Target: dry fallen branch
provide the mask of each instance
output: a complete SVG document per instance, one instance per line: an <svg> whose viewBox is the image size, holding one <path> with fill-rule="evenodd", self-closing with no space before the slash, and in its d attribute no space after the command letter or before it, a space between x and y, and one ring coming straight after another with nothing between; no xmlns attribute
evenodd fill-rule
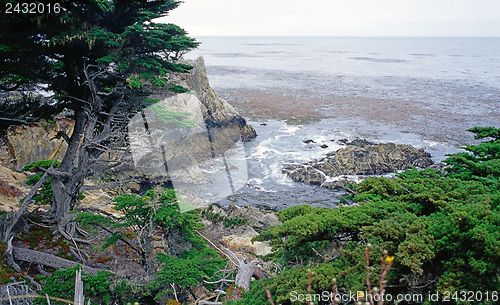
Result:
<svg viewBox="0 0 500 305"><path fill-rule="evenodd" d="M205 239L208 243L223 255L227 257L238 269L235 279L235 284L236 286L245 290L249 290L252 277L254 277L255 273L259 271L257 266L260 261L258 260L254 260L248 263L243 260L239 259L232 251L226 248L221 245L217 246L215 243L198 231L196 231L199 235Z"/></svg>
<svg viewBox="0 0 500 305"><path fill-rule="evenodd" d="M235 282L234 280L226 279L225 278L215 281L209 281L203 280L204 283L209 284L214 284L229 282Z"/></svg>
<svg viewBox="0 0 500 305"><path fill-rule="evenodd" d="M50 254L25 248L13 247L12 252L14 258L18 260L51 267L58 269L66 268L74 266L80 264L77 262L69 260ZM95 274L102 269L93 268L88 266L82 266L84 273Z"/></svg>
<svg viewBox="0 0 500 305"><path fill-rule="evenodd" d="M200 305L223 305L223 303L221 302L213 302L202 300L197 303Z"/></svg>

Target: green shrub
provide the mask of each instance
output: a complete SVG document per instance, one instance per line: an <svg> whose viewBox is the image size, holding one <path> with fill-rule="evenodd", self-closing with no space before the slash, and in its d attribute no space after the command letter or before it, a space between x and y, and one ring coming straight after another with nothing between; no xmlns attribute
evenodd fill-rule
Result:
<svg viewBox="0 0 500 305"><path fill-rule="evenodd" d="M30 163L23 166L22 170L34 173L26 179L25 183L31 186L35 185L42 177L44 175L44 171L40 169L49 169L52 165L55 169L60 166L60 162L56 160L42 160ZM45 182L37 193L33 198L34 201L41 204L51 204L53 197L51 178L48 176Z"/></svg>
<svg viewBox="0 0 500 305"><path fill-rule="evenodd" d="M197 232L203 228L200 217L199 212L195 211L181 212L174 189L155 189L147 192L142 196L133 194L118 196L115 200L115 209L124 213L121 219L112 220L103 216L85 212L78 213L76 218L79 223L87 227L92 226L97 226L106 228L110 234L103 244L102 249L112 245L121 240L136 245L136 250L140 257L147 257L152 253L145 253L145 245L150 244L152 240L144 241L153 235L150 224L167 239L169 252L158 254L156 258L159 269L155 274L154 279L147 285L144 295L154 297L157 301L166 296L173 297L173 291L170 285L175 284L177 295L181 300L185 300L190 290L203 283L203 279L211 279L222 269L226 267L227 263L216 251L207 246L206 242ZM169 235L173 240L168 242Z"/></svg>
<svg viewBox="0 0 500 305"><path fill-rule="evenodd" d="M75 284L75 275L80 266L75 266L69 268L57 270L52 274L48 276L39 276L38 279L43 288L40 292L41 296L47 294L48 296L62 298L68 300L73 300ZM111 286L111 273L103 271L93 275L82 273L82 280L84 287L84 295L86 300L90 300L91 304L100 304L105 305L112 304L113 296L113 292ZM37 300L37 304L46 304L45 299ZM51 304L65 304L61 302L52 301Z"/></svg>
<svg viewBox="0 0 500 305"><path fill-rule="evenodd" d="M293 290L304 290L306 286L306 265L316 272L313 288L315 292L329 290L328 279L336 277L341 288L353 290L364 288L365 265L364 252L367 242L373 245L372 261L379 261L381 249L386 249L397 258L388 278L397 284L387 289L394 293L441 291L495 291L499 288L500 236L499 206L500 198L499 128L476 128L471 129L478 139L494 138L488 141L466 147L468 152L451 155L445 162L449 165L444 173L432 169L420 170L408 170L392 179L379 177L370 178L353 187L354 194L349 196L349 200L359 204L332 209L303 206L288 208L278 214L282 225L269 228L260 235L259 239L270 241L275 251L271 258L285 266L284 271L267 281L277 303L290 304L288 293ZM328 263L324 263L324 257L333 252L338 251L339 257ZM373 269L372 276L376 279L381 269ZM255 298L251 289L249 299Z"/></svg>
<svg viewBox="0 0 500 305"><path fill-rule="evenodd" d="M217 223L221 223L227 228L232 228L244 225L248 223L248 221L242 217L237 216L235 217L231 217L225 216L215 212L213 212L213 206L209 206L208 208L203 210L201 213L202 216L208 220Z"/></svg>
<svg viewBox="0 0 500 305"><path fill-rule="evenodd" d="M182 86L177 85L173 85L168 89L171 91L175 93L185 93L190 91L189 89L185 88Z"/></svg>
<svg viewBox="0 0 500 305"><path fill-rule="evenodd" d="M175 284L176 289L178 294L182 295L187 293L188 291L202 284L204 279L211 279L227 266L227 262L220 256L216 250L210 248L204 244L200 244L195 247L182 253L178 256L163 254L158 254L158 260L161 264L161 268L156 274L156 278L148 287L157 300L168 293L173 294L169 284Z"/></svg>
<svg viewBox="0 0 500 305"><path fill-rule="evenodd" d="M49 169L52 165L55 169L56 168L60 166L60 161L54 160L39 160L41 161L37 161L29 163L23 166L22 169L24 171L39 172L40 170L39 168Z"/></svg>

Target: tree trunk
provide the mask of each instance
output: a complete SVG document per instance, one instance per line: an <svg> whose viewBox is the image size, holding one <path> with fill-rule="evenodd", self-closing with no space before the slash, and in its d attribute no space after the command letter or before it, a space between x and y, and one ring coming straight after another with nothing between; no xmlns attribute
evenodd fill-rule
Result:
<svg viewBox="0 0 500 305"><path fill-rule="evenodd" d="M82 137L87 122L86 113L82 110L75 111L75 125L73 133L70 138L67 149L60 166L59 171L67 174L67 176L52 174L52 188L54 197L51 211L54 222L59 223L66 219L72 205L76 199L78 194L73 194L71 185L79 182L75 179L81 179L81 185L85 176L80 173L73 174L73 168L76 164L76 160L81 151ZM77 168L77 171L85 171L88 169L83 169ZM83 179L79 177L83 175Z"/></svg>
<svg viewBox="0 0 500 305"><path fill-rule="evenodd" d="M68 147L58 170L51 173L52 181L52 188L54 196L51 211L53 221L58 224L59 231L67 238L69 237L64 232L66 226L72 222L69 213L74 207L85 179L91 171L92 166L103 152L110 148L105 146L112 142L111 137L114 121L123 101L123 95L110 102L111 106L108 113L103 111L104 101L99 95L99 90L95 83L95 79L99 73L91 73L84 64L82 72L89 90L82 90L77 86L73 92L79 92L78 97L72 97L75 101L75 125L73 133L69 140ZM70 237L73 232L68 232Z"/></svg>
<svg viewBox="0 0 500 305"><path fill-rule="evenodd" d="M96 126L98 119L99 106L94 111L88 112L81 110L75 111L75 128L70 140L67 151L61 163L60 171L66 175L56 174L52 174L52 186L54 197L53 201L52 214L54 220L60 228L65 226L71 219L68 217L69 213L74 207L78 198L80 190L90 170L91 164L90 159L99 155L99 151L92 148L92 144L96 134Z"/></svg>

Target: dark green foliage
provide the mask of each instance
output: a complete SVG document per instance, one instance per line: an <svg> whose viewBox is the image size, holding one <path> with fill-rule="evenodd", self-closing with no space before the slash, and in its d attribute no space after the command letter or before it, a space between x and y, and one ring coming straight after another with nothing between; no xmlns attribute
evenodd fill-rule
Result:
<svg viewBox="0 0 500 305"><path fill-rule="evenodd" d="M478 140L487 138L491 138L494 140L499 140L500 138L500 128L492 127L481 127L477 126L479 127L474 127L467 130L475 134L475 139L479 139Z"/></svg>
<svg viewBox="0 0 500 305"><path fill-rule="evenodd" d="M115 208L119 211L121 211L125 214L124 221L120 224L125 227L133 227L131 226L143 227L151 221L158 226L168 230L180 230L185 236L194 240L198 240L194 231L203 228L199 221L199 217L196 211L191 211L182 213L178 203L174 189L164 189L161 194L157 194L161 191L150 190L145 195L141 196L133 194L120 196L115 199Z"/></svg>
<svg viewBox="0 0 500 305"><path fill-rule="evenodd" d="M75 275L80 266L70 267L71 268L57 270L49 276L40 276L38 279L43 288L40 292L42 296L46 294L52 297L57 297L69 300L73 300L75 283ZM111 273L105 272L98 272L96 275L82 274L82 279L84 287L85 300L89 299L92 304L101 304L103 305L112 304L113 296L111 281ZM47 304L45 299L38 300L38 304ZM65 304L61 302L52 301L51 304Z"/></svg>
<svg viewBox="0 0 500 305"><path fill-rule="evenodd" d="M151 190L142 196L134 194L118 196L115 200L115 209L124 213L124 217L115 221L111 220L107 217L87 212L79 212L76 217L77 220L80 224L88 226L100 226L112 232L102 248L106 248L114 244L121 239L127 239L126 234L126 229L132 229L139 232L149 224L152 223L154 227L159 227L167 231L181 232L184 238L192 242L197 243L201 242L200 238L196 233L197 230L202 228L197 211L192 211L181 213L174 189L166 189L161 191L155 190Z"/></svg>
<svg viewBox="0 0 500 305"><path fill-rule="evenodd" d="M219 213L215 212L213 212L213 205L202 211L201 215L208 220L213 221L211 222L221 223L227 228L231 228L241 226L247 224L247 220L241 217L232 217L224 216Z"/></svg>
<svg viewBox="0 0 500 305"><path fill-rule="evenodd" d="M41 161L37 161L29 163L23 166L21 170L26 171L36 172L40 171L40 168L47 169L51 167L51 166L55 168L59 167L60 163L58 160L39 160Z"/></svg>
<svg viewBox="0 0 500 305"><path fill-rule="evenodd" d="M247 220L241 217L228 217L223 220L223 225L227 228L231 228L241 226L247 224Z"/></svg>
<svg viewBox="0 0 500 305"><path fill-rule="evenodd" d="M31 186L35 185L42 177L44 173L42 169L47 169L51 167L56 168L60 166L60 162L56 160L42 160L30 163L23 166L22 170L27 171L34 173L34 174L28 177L25 182ZM33 198L34 201L41 204L51 204L53 197L52 185L50 176L46 181L41 188Z"/></svg>
<svg viewBox="0 0 500 305"><path fill-rule="evenodd" d="M492 184L498 183L498 178L500 175L500 129L492 127L476 127L469 130L474 133L476 139L490 139L489 141L485 141L477 145L469 145L466 147L467 153L461 153L450 156L445 161L449 166L448 171L452 176L463 179L471 179L483 181L483 183Z"/></svg>
<svg viewBox="0 0 500 305"><path fill-rule="evenodd" d="M203 279L212 277L217 272L225 267L226 263L215 250L207 247L206 242L197 234L197 230L202 229L198 211L181 212L174 189L166 189L161 193L157 190L150 190L144 196L134 195L117 196L115 208L124 212L125 216L121 225L127 227L135 227L144 228L150 222L166 231L165 235L172 234L176 236L181 236L182 240L177 242L186 244L186 250L179 253L169 253L159 254L157 259L162 267L156 274L156 279L147 287L152 296L159 298L170 292L170 284L175 284L178 295L185 295L189 289L201 284Z"/></svg>
<svg viewBox="0 0 500 305"><path fill-rule="evenodd" d="M478 139L494 138L493 139L467 148L468 153L461 153L449 156L446 162L449 166L445 172L430 169L422 170L409 170L392 179L379 177L367 179L352 189L356 192L349 199L359 204L331 209L302 206L289 208L279 213L282 225L270 228L261 234L260 239L269 240L276 251L272 258L289 267L275 277L268 279L267 283L278 303L289 304L289 293L293 290L305 292L307 284L306 267L292 267L289 262L309 267L316 272L312 286L314 292L331 291L329 282L333 277L337 278L341 289L364 289L366 265L364 255L366 244L372 243L371 262L380 262L380 254L383 248L396 257L394 266L389 275L389 282L400 283L387 289L394 293L471 290L476 291L493 291L499 288L500 238L500 210L499 155L500 143L498 139L499 129L493 128L471 128ZM337 252L341 256L328 263L324 263L324 257ZM251 290L249 300L255 298L262 299L263 292ZM373 281L377 278L380 268L372 271ZM255 304L243 301L239 304Z"/></svg>
<svg viewBox="0 0 500 305"><path fill-rule="evenodd" d="M177 85L174 85L170 87L169 90L176 93L185 93L190 91L190 90L181 86Z"/></svg>
<svg viewBox="0 0 500 305"><path fill-rule="evenodd" d="M156 279L148 286L157 299L168 293L173 294L170 289L165 290L171 283L175 284L177 292L182 294L195 287L203 283L203 280L211 279L227 266L227 262L221 258L217 251L208 247L205 243L200 243L193 248L182 253L178 256L163 254L158 254L158 260L161 264L162 268L156 275Z"/></svg>
<svg viewBox="0 0 500 305"><path fill-rule="evenodd" d="M126 93L129 97L136 91L141 91L150 86L165 87L168 73L189 72L190 66L177 62L181 55L198 46L198 42L188 36L185 30L173 24L155 23L153 19L165 16L179 5L180 1L174 0L122 1L118 0L106 1L86 1L50 0L43 3L60 4L61 8L59 12L47 12L34 14L24 13L2 14L0 21L0 63L1 67L0 88L4 90L27 89L40 84L48 84L58 102L52 110L44 109L46 117L65 108L81 109L81 100L85 100L89 95L79 83L84 77L84 65L98 66L112 72L95 81L99 91L109 93L101 96L106 107L118 101L118 95L112 90L126 83L131 91ZM0 5L4 10L7 2L15 4L20 1L1 0Z"/></svg>
<svg viewBox="0 0 500 305"><path fill-rule="evenodd" d="M77 213L77 221L84 226L98 226L107 230L109 234L101 248L106 248L120 241L127 241L130 245L134 245L140 255L144 254L141 250L143 246L139 247L137 243L142 243L145 238L151 237L153 231L147 231L150 224L165 237L173 236L174 242L169 247L182 249L181 250L162 253L156 258L160 269L156 273L153 281L148 284L144 293L158 300L166 296L173 297L173 291L170 284L175 284L177 294L180 299L186 298L189 290L203 283L204 279L211 279L218 274L220 270L225 268L227 263L216 251L208 247L205 240L196 232L203 228L198 211L182 212L174 190L170 189L155 189L147 192L143 195L123 195L115 198L115 209L124 213L124 217L113 221L106 217L86 212ZM150 232L142 237L141 232ZM132 230L135 234L129 234Z"/></svg>

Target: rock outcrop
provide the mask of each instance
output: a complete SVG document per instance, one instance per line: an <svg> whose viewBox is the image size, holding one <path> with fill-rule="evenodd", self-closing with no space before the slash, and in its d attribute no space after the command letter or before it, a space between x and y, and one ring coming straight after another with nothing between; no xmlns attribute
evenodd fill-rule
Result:
<svg viewBox="0 0 500 305"><path fill-rule="evenodd" d="M215 131L214 138L225 138L234 139L235 137L244 141L249 141L256 137L256 133L253 127L247 124L246 120L226 101L220 98L210 86L203 57L200 57L195 60L188 62L193 68L189 74L180 76L180 84L191 90L198 98L204 106L203 113L206 124Z"/></svg>
<svg viewBox="0 0 500 305"><path fill-rule="evenodd" d="M66 151L67 145L65 141L60 137L58 137L58 131L65 131L68 135L72 133L74 123L72 120L62 117L57 117L52 120L43 120L37 123L33 123L25 125L10 126L0 134L0 164L18 170L24 165L28 163L44 159L61 159Z"/></svg>
<svg viewBox="0 0 500 305"><path fill-rule="evenodd" d="M301 164L292 164L285 166L284 172L295 181L313 185L321 185L326 187L335 188L343 185L349 180L345 175L379 175L393 173L415 167L420 168L424 168L433 164L430 155L422 149L418 149L410 145L389 143L379 144L371 143L365 140L355 140L342 149L328 154L325 158Z"/></svg>

